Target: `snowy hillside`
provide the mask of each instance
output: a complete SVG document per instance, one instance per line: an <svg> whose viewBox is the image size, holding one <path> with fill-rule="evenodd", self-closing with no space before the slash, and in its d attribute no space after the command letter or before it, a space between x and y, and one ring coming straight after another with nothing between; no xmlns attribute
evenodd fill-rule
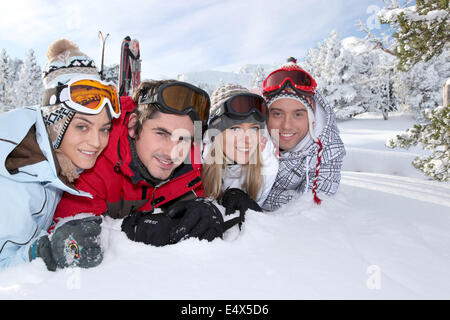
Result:
<svg viewBox="0 0 450 320"><path fill-rule="evenodd" d="M366 114L338 124L348 152L345 162L340 189L335 197L320 196L323 200L322 206L315 206L310 193L273 213L249 212L242 232L236 239L216 240L211 243L190 239L176 245L161 247L153 247L129 241L120 230L120 220L104 219L102 238L105 249L104 261L99 267L87 270L71 269L50 273L41 260L0 272L0 299L100 299L371 299L387 299L450 298L450 184L429 181L409 164L415 155L423 151L418 148L410 151L385 149L384 144L387 139L411 126L414 122L411 116L393 114L387 122L378 114Z"/></svg>
<svg viewBox="0 0 450 320"><path fill-rule="evenodd" d="M229 83L238 84L250 89L255 87L255 81L262 80L275 68L275 66L267 65L257 65L249 64L241 67L239 71L235 72L215 71L211 70L196 72L191 72L178 75L178 80L190 83L199 86L211 94L215 89L222 85Z"/></svg>

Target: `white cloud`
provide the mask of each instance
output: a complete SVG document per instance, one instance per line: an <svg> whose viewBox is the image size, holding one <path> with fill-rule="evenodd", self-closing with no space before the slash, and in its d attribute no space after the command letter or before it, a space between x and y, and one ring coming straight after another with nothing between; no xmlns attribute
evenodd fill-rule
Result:
<svg viewBox="0 0 450 320"><path fill-rule="evenodd" d="M143 77L175 76L179 73L195 70L216 69L247 63L271 63L284 60L287 56L303 54L308 48L324 38L334 28L348 28L347 24L357 15L365 15L367 6L373 2L333 0L282 0L278 1L258 0L230 0L226 1L208 0L139 1L135 0L117 1L105 1L81 0L75 1L18 0L5 2L2 6L3 13L0 22L0 49L3 43L15 44L25 52L27 48L35 48L37 56L43 64L46 49L51 42L64 36L76 42L82 51L99 61L100 57L99 41L96 36L99 30L110 35L107 42L105 64L119 63L121 41L127 35L140 40L142 53Z"/></svg>

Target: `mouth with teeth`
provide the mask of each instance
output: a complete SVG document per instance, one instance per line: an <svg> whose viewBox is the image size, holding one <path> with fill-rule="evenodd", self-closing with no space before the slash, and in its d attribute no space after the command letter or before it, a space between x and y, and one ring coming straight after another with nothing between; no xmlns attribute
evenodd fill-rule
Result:
<svg viewBox="0 0 450 320"><path fill-rule="evenodd" d="M83 150L79 149L78 151L84 156L90 158L95 158L97 154L97 151L91 151Z"/></svg>
<svg viewBox="0 0 450 320"><path fill-rule="evenodd" d="M280 139L280 140L289 141L295 137L296 135L296 133L281 133L281 131L279 135Z"/></svg>
<svg viewBox="0 0 450 320"><path fill-rule="evenodd" d="M172 160L165 158L157 157L155 156L154 158L157 162L159 167L166 170L171 169L173 167L174 163Z"/></svg>

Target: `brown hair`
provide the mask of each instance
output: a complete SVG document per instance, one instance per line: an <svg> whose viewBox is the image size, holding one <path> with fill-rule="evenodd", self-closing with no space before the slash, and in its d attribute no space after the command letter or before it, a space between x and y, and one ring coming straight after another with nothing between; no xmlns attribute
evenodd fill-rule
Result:
<svg viewBox="0 0 450 320"><path fill-rule="evenodd" d="M148 94L150 96L156 93L160 86L164 84L177 81L175 80L146 80L139 85L132 93L132 99L134 103L139 105L131 112L137 116L137 120L133 127L129 127L129 129L133 129L137 138L139 138L140 133L142 130L143 124L146 120L155 118L159 113L160 111L155 104L138 104L140 99L144 94Z"/></svg>

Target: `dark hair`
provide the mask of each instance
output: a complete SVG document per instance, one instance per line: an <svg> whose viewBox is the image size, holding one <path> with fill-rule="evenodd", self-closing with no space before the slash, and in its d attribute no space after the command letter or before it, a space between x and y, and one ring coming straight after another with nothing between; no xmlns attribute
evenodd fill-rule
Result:
<svg viewBox="0 0 450 320"><path fill-rule="evenodd" d="M139 85L133 92L132 97L133 102L139 105L131 112L137 116L137 120L133 127L129 127L129 129L134 129L135 134L136 138L139 138L140 133L142 130L143 124L146 120L155 118L161 111L158 108L156 104L138 104L141 96L145 94L151 95L155 94L161 85L171 82L175 82L177 80L146 80Z"/></svg>

